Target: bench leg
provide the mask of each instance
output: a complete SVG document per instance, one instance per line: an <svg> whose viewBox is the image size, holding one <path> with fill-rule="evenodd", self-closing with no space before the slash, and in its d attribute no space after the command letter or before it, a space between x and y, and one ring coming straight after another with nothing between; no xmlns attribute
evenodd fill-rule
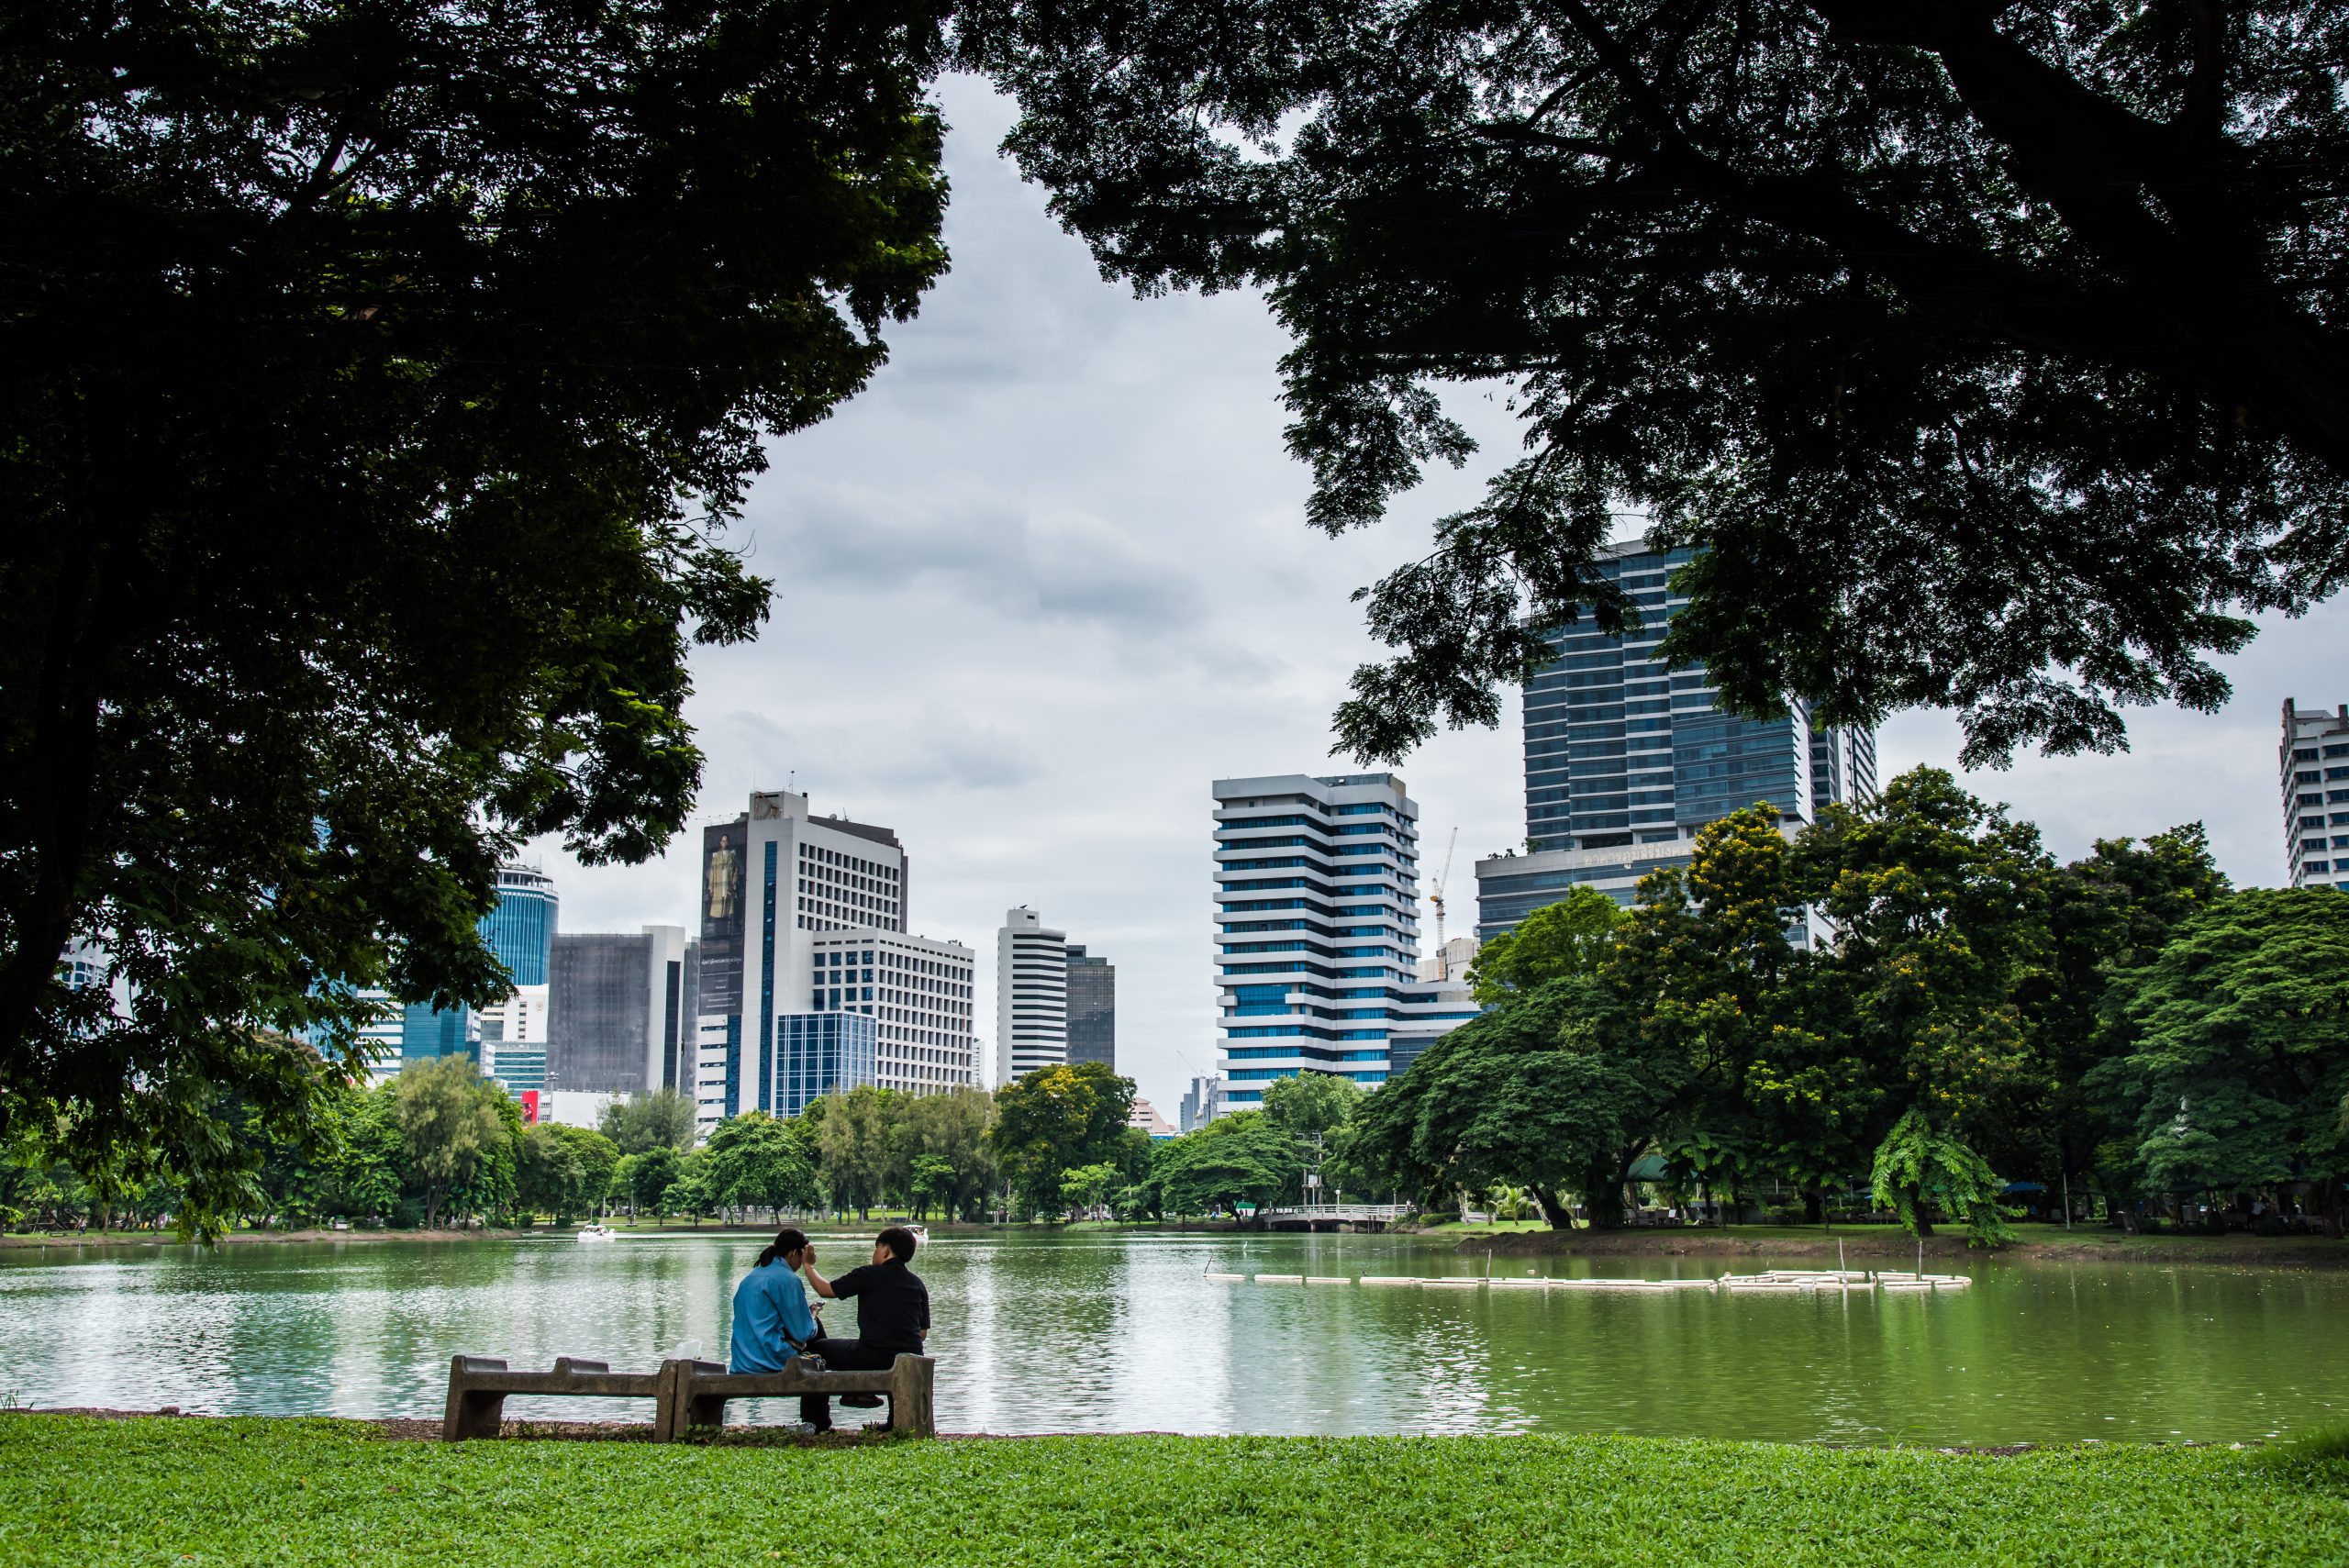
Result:
<svg viewBox="0 0 2349 1568"><path fill-rule="evenodd" d="M891 1365L889 1395L891 1431L923 1437L935 1437L931 1395L934 1362L929 1358L901 1353Z"/></svg>
<svg viewBox="0 0 2349 1568"><path fill-rule="evenodd" d="M452 1442L479 1438L495 1438L502 1426L503 1394L465 1387L451 1388L443 1424L443 1440Z"/></svg>
<svg viewBox="0 0 2349 1568"><path fill-rule="evenodd" d="M681 1432L681 1385L686 1363L679 1360L667 1360L662 1362L658 1373L653 1440L663 1443L676 1441Z"/></svg>

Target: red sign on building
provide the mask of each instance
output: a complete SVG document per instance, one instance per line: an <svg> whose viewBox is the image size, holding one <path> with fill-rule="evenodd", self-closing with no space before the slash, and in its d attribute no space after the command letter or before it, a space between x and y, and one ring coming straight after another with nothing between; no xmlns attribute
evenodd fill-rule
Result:
<svg viewBox="0 0 2349 1568"><path fill-rule="evenodd" d="M527 1090L520 1093L519 1099L522 1118L527 1126L536 1126L540 1119L540 1090Z"/></svg>

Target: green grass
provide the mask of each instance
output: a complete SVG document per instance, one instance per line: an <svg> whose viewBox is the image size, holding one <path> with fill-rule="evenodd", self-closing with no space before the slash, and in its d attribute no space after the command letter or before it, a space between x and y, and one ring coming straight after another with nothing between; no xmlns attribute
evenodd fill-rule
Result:
<svg viewBox="0 0 2349 1568"><path fill-rule="evenodd" d="M1928 1564L2266 1565L2349 1562L2349 1463L2338 1448L2253 1450L2085 1446L2002 1456L1609 1438L1188 1439L1149 1436L884 1443L823 1450L511 1440L462 1445L385 1441L360 1425L335 1422L0 1417L0 1563L832 1564L863 1559L912 1568L985 1564L1275 1564L1282 1568L1492 1564Z"/></svg>

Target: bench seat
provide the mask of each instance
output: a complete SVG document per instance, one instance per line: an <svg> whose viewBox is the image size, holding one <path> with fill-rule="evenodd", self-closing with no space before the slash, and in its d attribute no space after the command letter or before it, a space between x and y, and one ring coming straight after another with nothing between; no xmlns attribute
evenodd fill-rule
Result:
<svg viewBox="0 0 2349 1568"><path fill-rule="evenodd" d="M501 1358L459 1354L452 1357L442 1436L449 1442L496 1437L501 1430L505 1399L513 1395L588 1397L642 1397L655 1400L654 1440L679 1441L694 1428L720 1426L726 1403L734 1398L878 1394L889 1398L892 1429L933 1438L932 1392L935 1362L931 1358L901 1353L890 1369L875 1371L814 1371L796 1359L783 1373L736 1374L716 1362L671 1359L653 1373L613 1373L607 1362L561 1356L549 1372L515 1371Z"/></svg>
<svg viewBox="0 0 2349 1568"><path fill-rule="evenodd" d="M926 1437L935 1437L932 1398L934 1359L901 1352L887 1371L810 1370L796 1358L783 1372L771 1373L733 1373L720 1362L678 1362L666 1364L677 1370L673 1397L663 1403L669 1421L661 1440L679 1440L690 1429L720 1426L726 1402L734 1398L880 1394L888 1397L892 1430Z"/></svg>
<svg viewBox="0 0 2349 1568"><path fill-rule="evenodd" d="M499 1434L505 1398L510 1395L644 1397L656 1399L656 1429L662 1398L667 1362L661 1373L613 1373L607 1362L559 1356L551 1372L512 1371L502 1358L459 1354L452 1358L443 1430L444 1440L457 1441Z"/></svg>

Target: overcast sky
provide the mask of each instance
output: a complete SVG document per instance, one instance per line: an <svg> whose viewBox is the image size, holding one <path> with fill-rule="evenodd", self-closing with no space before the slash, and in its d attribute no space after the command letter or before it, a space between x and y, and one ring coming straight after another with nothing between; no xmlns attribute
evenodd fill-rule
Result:
<svg viewBox="0 0 2349 1568"><path fill-rule="evenodd" d="M1431 521L1473 497L1479 474L1439 473L1374 530L1332 542L1303 524L1308 475L1284 453L1275 361L1287 344L1253 297L1137 299L1108 283L996 152L1009 106L969 82L946 83L952 267L914 323L891 331L892 361L825 426L776 444L739 537L777 586L772 623L755 645L697 654L691 716L709 761L695 822L662 861L634 868L578 869L551 840L530 851L558 880L567 932L691 923L701 822L732 818L751 789L797 784L817 809L895 828L911 857L912 930L963 942L978 954L978 1027L993 1044L995 933L1006 908L1024 903L1118 966L1118 1063L1171 1120L1188 1074L1214 1066L1208 781L1219 776L1353 771L1330 753L1329 718L1354 666L1377 653L1348 594L1424 548ZM2329 706L2349 698L2349 619L2337 605L2298 623L2279 622L2228 668L2237 696L2218 717L2143 711L2129 756L2049 761L2031 755L1968 784L2040 824L2051 849L2068 859L2094 840L2200 818L2238 884L2274 884L2285 875L2275 757L2281 699ZM1474 926L1473 862L1523 839L1519 715L1512 700L1498 731L1446 734L1398 770L1421 808L1423 890L1432 884L1455 826L1452 930ZM1958 732L1945 714L1900 716L1878 736L1884 777L1922 762L1954 766ZM1515 452L1506 417L1471 399L1462 407L1497 465Z"/></svg>

